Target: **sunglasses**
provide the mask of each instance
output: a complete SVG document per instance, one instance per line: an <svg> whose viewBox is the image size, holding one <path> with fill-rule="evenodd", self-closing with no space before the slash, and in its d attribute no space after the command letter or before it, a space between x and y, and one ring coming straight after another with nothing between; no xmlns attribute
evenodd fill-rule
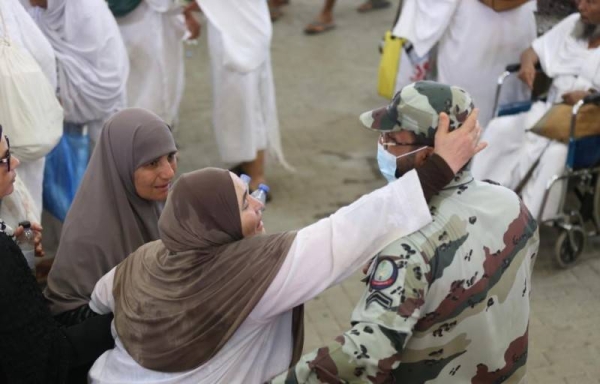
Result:
<svg viewBox="0 0 600 384"><path fill-rule="evenodd" d="M433 139L424 139L411 143L400 143L395 141L392 136L388 133L380 133L379 143L386 149L391 146L408 146L412 147L421 146L433 146Z"/></svg>
<svg viewBox="0 0 600 384"><path fill-rule="evenodd" d="M0 158L0 163L6 163L7 167L7 172L10 172L11 170L11 159L10 144L9 139L5 134L5 138L7 145L8 148L4 156L5 157Z"/></svg>

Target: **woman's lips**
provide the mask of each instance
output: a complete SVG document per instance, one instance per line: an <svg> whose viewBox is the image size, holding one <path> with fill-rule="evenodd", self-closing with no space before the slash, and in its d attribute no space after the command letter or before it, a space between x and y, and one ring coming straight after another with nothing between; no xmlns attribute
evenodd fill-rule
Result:
<svg viewBox="0 0 600 384"><path fill-rule="evenodd" d="M158 186L154 187L157 189L161 191L166 191L168 190L170 185L168 184L160 186Z"/></svg>

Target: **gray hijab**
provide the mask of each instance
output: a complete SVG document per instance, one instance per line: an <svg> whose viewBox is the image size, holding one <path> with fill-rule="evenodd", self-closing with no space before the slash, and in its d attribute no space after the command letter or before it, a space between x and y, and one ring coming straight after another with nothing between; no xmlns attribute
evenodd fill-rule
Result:
<svg viewBox="0 0 600 384"><path fill-rule="evenodd" d="M141 245L159 238L158 221L162 203L145 200L136 194L134 183L134 171L139 167L159 157L176 151L176 146L168 125L152 112L138 108L130 108L117 113L107 121L88 165L86 172L65 220L59 245L53 266L48 276L48 283L44 293L49 302L52 313L57 314L77 308L88 303L96 282Z"/></svg>

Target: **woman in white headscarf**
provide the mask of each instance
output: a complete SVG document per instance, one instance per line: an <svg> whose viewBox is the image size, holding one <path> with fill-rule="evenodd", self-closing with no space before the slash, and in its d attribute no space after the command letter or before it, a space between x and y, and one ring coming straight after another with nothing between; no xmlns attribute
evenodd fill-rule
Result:
<svg viewBox="0 0 600 384"><path fill-rule="evenodd" d="M114 113L126 107L126 83L129 71L129 63L126 50L117 25L105 1L101 0L72 1L62 0L30 0L29 12L54 49L57 61L58 93L64 109L66 122L82 126L87 124L91 140L95 142L99 136L103 123Z"/></svg>
<svg viewBox="0 0 600 384"><path fill-rule="evenodd" d="M42 203L42 189L45 160L45 155L40 154L37 159L33 159L29 156L22 156L21 149L24 145L21 141L23 136L14 132L20 128L6 121L7 115L0 117L0 123L4 124L4 132L13 138L14 153L21 157L21 165L19 171L19 177L15 185L15 193L6 197L0 211L0 215L8 225L14 226L20 221L25 219L35 222L39 222L41 217ZM31 55L47 79L51 87L55 90L57 86L56 65L56 60L53 48L27 12L18 0L1 0L0 5L1 24L0 29L0 38L6 39L18 49ZM10 105L21 113L26 112L18 108L19 104L10 99ZM42 132L45 127L36 126L37 132Z"/></svg>

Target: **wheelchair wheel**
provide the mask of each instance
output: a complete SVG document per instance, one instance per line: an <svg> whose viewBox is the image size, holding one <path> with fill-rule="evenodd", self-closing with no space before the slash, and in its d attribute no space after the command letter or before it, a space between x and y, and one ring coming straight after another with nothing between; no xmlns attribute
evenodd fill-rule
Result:
<svg viewBox="0 0 600 384"><path fill-rule="evenodd" d="M562 230L556 241L555 248L555 260L558 266L562 268L568 268L575 264L585 248L587 241L587 237L583 230L577 226L569 230Z"/></svg>
<svg viewBox="0 0 600 384"><path fill-rule="evenodd" d="M595 179L594 193L593 200L593 217L594 223L596 227L596 233L600 233L600 174L596 174Z"/></svg>

